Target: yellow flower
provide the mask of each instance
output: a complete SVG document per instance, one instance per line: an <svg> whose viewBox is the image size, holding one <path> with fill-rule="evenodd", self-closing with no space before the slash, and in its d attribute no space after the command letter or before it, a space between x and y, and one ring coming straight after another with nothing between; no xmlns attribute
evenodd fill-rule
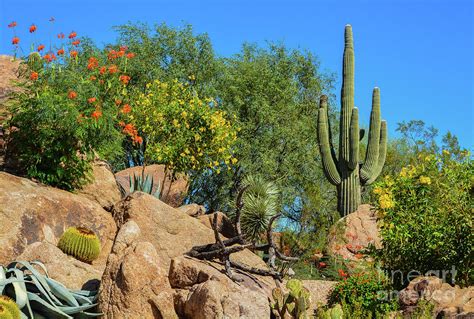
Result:
<svg viewBox="0 0 474 319"><path fill-rule="evenodd" d="M394 207L394 203L393 200L389 194L382 194L379 198L379 202L380 208L384 209L388 209Z"/></svg>
<svg viewBox="0 0 474 319"><path fill-rule="evenodd" d="M449 150L446 150L446 149L441 152L445 155L450 155L450 154Z"/></svg>
<svg viewBox="0 0 474 319"><path fill-rule="evenodd" d="M235 164L239 161L235 158L232 158L231 160L232 164Z"/></svg>
<svg viewBox="0 0 474 319"><path fill-rule="evenodd" d="M377 187L374 188L373 192L374 194L378 194L379 195L383 193L383 189L382 188L377 186Z"/></svg>
<svg viewBox="0 0 474 319"><path fill-rule="evenodd" d="M419 180L420 184L424 184L429 185L431 184L431 180L430 177L420 176Z"/></svg>

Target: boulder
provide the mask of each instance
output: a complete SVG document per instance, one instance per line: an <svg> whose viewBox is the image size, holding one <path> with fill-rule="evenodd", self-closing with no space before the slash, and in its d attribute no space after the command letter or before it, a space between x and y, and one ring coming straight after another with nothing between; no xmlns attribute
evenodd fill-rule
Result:
<svg viewBox="0 0 474 319"><path fill-rule="evenodd" d="M416 278L410 282L408 286L400 292L399 298L402 309L407 313L413 312L422 298L434 304L435 315L438 315L444 318L457 318L465 316L470 316L474 317L474 287L461 288L458 286L452 286L444 282L440 278L433 276L426 276Z"/></svg>
<svg viewBox="0 0 474 319"><path fill-rule="evenodd" d="M167 278L167 274L160 261L155 248L151 243L139 240L141 231L138 225L131 219L123 225L118 233L102 279L99 295L99 309L104 314L102 318L177 318L174 308L172 291Z"/></svg>
<svg viewBox="0 0 474 319"><path fill-rule="evenodd" d="M346 216L340 220L330 229L328 243L328 251L331 256L339 256L343 258L355 261L361 259L359 252L370 245L374 245L377 249L382 247L381 240L378 229L377 222L376 213L370 205L365 204L359 206L358 210Z"/></svg>
<svg viewBox="0 0 474 319"><path fill-rule="evenodd" d="M65 285L67 288L77 290L81 289L98 290L100 281L105 268L105 264L98 264L92 265L85 263L65 254L58 248L56 246L46 242L35 242L34 244L28 245L22 254L16 259L21 260L30 261L39 260L43 263L48 271L49 276Z"/></svg>
<svg viewBox="0 0 474 319"><path fill-rule="evenodd" d="M337 283L336 281L316 280L302 280L304 286L309 290L311 299L311 304L307 314L312 314L319 307L327 305L329 300L330 295Z"/></svg>
<svg viewBox="0 0 474 319"><path fill-rule="evenodd" d="M91 182L78 191L79 194L93 201L95 201L106 210L110 210L115 203L121 200L122 197L119 184L118 184L112 171L107 163L103 161L96 161L93 165L92 178Z"/></svg>
<svg viewBox="0 0 474 319"><path fill-rule="evenodd" d="M183 175L178 175L175 180L171 180L171 172L167 172L165 180L165 165L150 165L145 167L145 175L148 174L152 176L154 183L152 191L155 192L162 187L161 192L161 200L173 207L179 207L182 203L187 193L188 185L188 178ZM117 181L125 191L125 195L129 195L129 180L130 176L138 175L142 174L143 166L137 166L120 171L115 174ZM165 181L163 186L163 180Z"/></svg>
<svg viewBox="0 0 474 319"><path fill-rule="evenodd" d="M212 229L212 225L214 220L214 216L217 215L217 225L219 233L228 238L231 238L237 235L234 226L232 222L224 213L220 212L215 212L215 213L199 216L198 219L202 224L211 229Z"/></svg>
<svg viewBox="0 0 474 319"><path fill-rule="evenodd" d="M92 265L104 265L110 252L117 228L114 220L110 213L106 211L97 203L81 196L66 191L44 186L27 179L8 174L0 171L0 244L2 248L2 254L0 254L0 264L6 264L18 258L25 250L28 245L37 242L44 242L56 245L63 232L70 226L80 226L90 229L96 233L100 239L102 246L101 255Z"/></svg>
<svg viewBox="0 0 474 319"><path fill-rule="evenodd" d="M236 272L233 274L243 281L237 283L228 278L219 264L211 262L204 262L186 257L177 257L172 260L169 275L170 285L175 289L175 310L181 318L194 318L198 319L211 318L270 318L269 298L268 293L274 285L268 279Z"/></svg>
<svg viewBox="0 0 474 319"><path fill-rule="evenodd" d="M206 213L206 210L204 206L193 203L191 204L185 205L178 207L179 210L189 215L189 216L196 217L203 215Z"/></svg>

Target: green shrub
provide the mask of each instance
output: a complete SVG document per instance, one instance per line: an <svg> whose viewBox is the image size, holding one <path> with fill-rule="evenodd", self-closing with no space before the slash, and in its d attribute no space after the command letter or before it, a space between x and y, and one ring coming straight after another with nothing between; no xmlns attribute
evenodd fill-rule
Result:
<svg viewBox="0 0 474 319"><path fill-rule="evenodd" d="M388 280L381 271L369 270L367 271L360 271L353 274L344 276L345 278L336 285L330 297L330 305L343 304L344 313L350 313L354 314L358 313L360 318L381 315L397 309L397 299L390 299L391 286Z"/></svg>
<svg viewBox="0 0 474 319"><path fill-rule="evenodd" d="M473 284L474 262L472 258L472 247L474 247L474 233L472 227L474 172L473 161L465 151L462 157L455 158L446 150L439 155L422 155L418 164L403 168L398 176L387 176L373 188L373 202L379 213L383 248L375 253L376 257L389 272L401 271L403 275L403 282L395 282L402 286L407 283L407 276L410 271L414 270L424 274L436 275L463 285ZM453 268L458 272L454 279L451 272ZM442 271L449 271L444 275Z"/></svg>

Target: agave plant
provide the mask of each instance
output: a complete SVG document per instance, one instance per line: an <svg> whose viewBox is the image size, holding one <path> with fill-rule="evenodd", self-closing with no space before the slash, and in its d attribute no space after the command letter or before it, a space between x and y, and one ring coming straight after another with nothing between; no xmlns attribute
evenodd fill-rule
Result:
<svg viewBox="0 0 474 319"><path fill-rule="evenodd" d="M14 300L16 304L21 311L20 316L22 319L35 318L59 319L66 318L88 318L101 316L102 314L87 311L96 307L97 291L79 290L74 291L67 288L62 284L50 278L45 266L41 262L35 261L30 262L16 261L11 263L6 267L0 266L0 294L8 297ZM44 274L43 274L34 266L40 267Z"/></svg>
<svg viewBox="0 0 474 319"><path fill-rule="evenodd" d="M149 174L134 174L133 176L129 176L129 192L132 193L138 191L146 193L151 195L159 199L161 196L160 183L158 182L156 191L154 192L153 193L154 183L153 176Z"/></svg>
<svg viewBox="0 0 474 319"><path fill-rule="evenodd" d="M248 176L243 180L243 185L247 187L246 191L243 198L244 205L241 212L241 225L242 231L248 240L252 241L256 241L260 238L261 234L265 232L269 222L270 218L278 213L278 203L279 191L277 186L272 182L266 180L259 176Z"/></svg>

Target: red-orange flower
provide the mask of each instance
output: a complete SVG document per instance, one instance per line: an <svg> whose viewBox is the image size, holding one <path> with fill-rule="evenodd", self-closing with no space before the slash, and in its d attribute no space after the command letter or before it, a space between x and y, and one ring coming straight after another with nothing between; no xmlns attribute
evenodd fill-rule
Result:
<svg viewBox="0 0 474 319"><path fill-rule="evenodd" d="M17 26L17 22L13 21L9 24L8 25L9 28L13 28Z"/></svg>
<svg viewBox="0 0 474 319"><path fill-rule="evenodd" d="M108 54L108 59L113 60L117 58L117 52L114 50L110 50Z"/></svg>
<svg viewBox="0 0 474 319"><path fill-rule="evenodd" d="M118 71L118 67L116 65L113 65L109 66L109 73L112 74L117 73Z"/></svg>
<svg viewBox="0 0 474 319"><path fill-rule="evenodd" d="M13 36L12 43L13 45L17 45L20 41L20 39L19 38L15 36L14 38Z"/></svg>
<svg viewBox="0 0 474 319"><path fill-rule="evenodd" d="M118 106L122 104L122 101L120 100L115 100L115 104Z"/></svg>
<svg viewBox="0 0 474 319"><path fill-rule="evenodd" d="M45 48L45 46L41 44L37 47L37 51L40 52Z"/></svg>
<svg viewBox="0 0 474 319"><path fill-rule="evenodd" d="M77 33L73 31L73 32L70 33L68 37L70 39L72 39L76 37L77 35Z"/></svg>
<svg viewBox="0 0 474 319"><path fill-rule="evenodd" d="M106 71L106 67L104 66L102 67L101 67L99 72L100 72L101 75L105 73Z"/></svg>
<svg viewBox="0 0 474 319"><path fill-rule="evenodd" d="M117 57L120 57L124 56L125 52L126 51L118 51L116 54Z"/></svg>
<svg viewBox="0 0 474 319"><path fill-rule="evenodd" d="M76 40L72 42L72 45L77 46L80 44L80 40Z"/></svg>
<svg viewBox="0 0 474 319"><path fill-rule="evenodd" d="M142 137L138 136L135 136L133 140L133 142L140 144L144 141L143 140Z"/></svg>
<svg viewBox="0 0 474 319"><path fill-rule="evenodd" d="M75 99L77 97L77 93L74 91L69 91L68 96L69 99Z"/></svg>
<svg viewBox="0 0 474 319"><path fill-rule="evenodd" d="M96 120L97 120L102 116L102 112L99 110L94 110L96 111L92 112L91 117L95 119Z"/></svg>
<svg viewBox="0 0 474 319"><path fill-rule="evenodd" d="M122 83L126 85L130 80L130 76L125 75L121 75L119 78Z"/></svg>
<svg viewBox="0 0 474 319"><path fill-rule="evenodd" d="M29 32L32 33L36 31L37 30L37 26L33 24L29 27Z"/></svg>
<svg viewBox="0 0 474 319"><path fill-rule="evenodd" d="M126 46L120 46L120 47L119 51L125 52L124 51L128 50L128 47Z"/></svg>
<svg viewBox="0 0 474 319"><path fill-rule="evenodd" d="M130 111L131 113L131 106L129 104L125 104L122 109L121 112L125 114L129 113Z"/></svg>
<svg viewBox="0 0 474 319"><path fill-rule="evenodd" d="M135 53L131 52L129 53L125 56L129 59L133 58L134 56L135 58Z"/></svg>
<svg viewBox="0 0 474 319"><path fill-rule="evenodd" d="M30 79L34 81L38 79L38 73L33 71L30 76Z"/></svg>
<svg viewBox="0 0 474 319"><path fill-rule="evenodd" d="M70 52L70 57L73 58L77 57L78 53L77 51L73 50L71 51Z"/></svg>
<svg viewBox="0 0 474 319"><path fill-rule="evenodd" d="M324 262L319 262L318 267L320 268L324 268L328 265Z"/></svg>
<svg viewBox="0 0 474 319"><path fill-rule="evenodd" d="M63 55L65 52L63 48L62 48L58 50L57 53L58 57L60 55Z"/></svg>
<svg viewBox="0 0 474 319"><path fill-rule="evenodd" d="M340 270L339 268L338 273L340 277L344 277L344 278L348 276L347 272L346 274L341 268Z"/></svg>
<svg viewBox="0 0 474 319"><path fill-rule="evenodd" d="M90 103L94 103L96 101L96 97L92 97L87 100L89 104Z"/></svg>
<svg viewBox="0 0 474 319"><path fill-rule="evenodd" d="M90 81L93 81L97 79L95 76L90 76L89 80L90 78Z"/></svg>
<svg viewBox="0 0 474 319"><path fill-rule="evenodd" d="M357 253L356 255L355 253L355 258L359 259L363 258L363 254L359 253Z"/></svg>
<svg viewBox="0 0 474 319"><path fill-rule="evenodd" d="M64 33L63 34L62 32L58 34L57 37L59 39L64 39L65 36Z"/></svg>
<svg viewBox="0 0 474 319"><path fill-rule="evenodd" d="M90 57L88 61L87 69L92 70L98 67L98 62L97 58L94 57Z"/></svg>

